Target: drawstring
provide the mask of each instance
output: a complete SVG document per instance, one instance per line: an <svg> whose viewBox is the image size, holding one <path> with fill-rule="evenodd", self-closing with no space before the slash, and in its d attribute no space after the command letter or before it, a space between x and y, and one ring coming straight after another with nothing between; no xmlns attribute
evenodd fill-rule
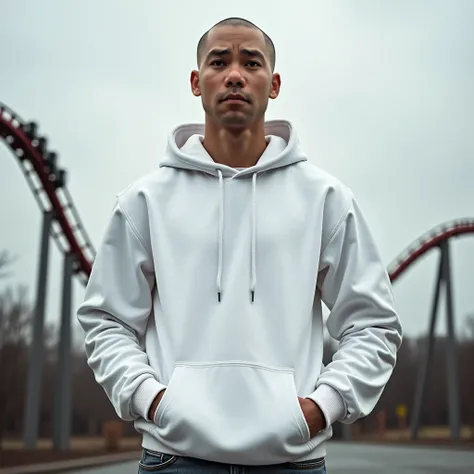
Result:
<svg viewBox="0 0 474 474"><path fill-rule="evenodd" d="M220 194L220 206L219 225L218 248L218 259L217 280L217 284L218 300L220 303L221 299L222 287L221 288L222 280L222 272L223 250L223 241L224 219L224 187L222 171L221 170L217 170L219 178Z"/></svg>
<svg viewBox="0 0 474 474"><path fill-rule="evenodd" d="M218 302L221 302L222 292L222 278L223 256L223 245L224 223L224 184L222 170L217 170L219 179L220 197L220 206L218 236L218 257L217 280L217 290ZM251 237L251 283L250 288L251 300L252 304L255 300L256 280L256 272L256 187L257 173L252 174L252 200Z"/></svg>
<svg viewBox="0 0 474 474"><path fill-rule="evenodd" d="M255 299L256 279L256 181L257 173L252 174L252 229L251 252L251 272L252 270L250 293L251 291L251 300L253 303Z"/></svg>

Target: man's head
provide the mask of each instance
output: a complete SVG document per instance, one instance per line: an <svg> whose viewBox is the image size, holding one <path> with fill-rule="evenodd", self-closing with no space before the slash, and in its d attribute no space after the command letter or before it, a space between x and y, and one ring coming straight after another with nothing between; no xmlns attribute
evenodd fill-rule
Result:
<svg viewBox="0 0 474 474"><path fill-rule="evenodd" d="M206 114L206 118L225 128L246 129L259 122L263 122L269 98L274 99L278 96L280 88L280 75L274 72L275 62L275 50L272 40L259 28L249 21L239 18L228 18L216 24L202 36L197 47L198 70L191 72L191 86L193 94L200 97Z"/></svg>

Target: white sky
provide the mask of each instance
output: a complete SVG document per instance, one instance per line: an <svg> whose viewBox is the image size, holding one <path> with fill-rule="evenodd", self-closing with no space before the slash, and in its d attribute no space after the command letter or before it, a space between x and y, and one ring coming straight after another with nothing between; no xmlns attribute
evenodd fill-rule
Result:
<svg viewBox="0 0 474 474"><path fill-rule="evenodd" d="M117 192L159 164L168 132L178 123L202 121L201 103L189 91L189 73L195 66L195 46L203 31L226 16L243 16L261 26L274 40L277 51L277 70L282 74L282 93L278 100L270 103L267 117L291 119L311 160L350 185L365 211L384 260L387 264L420 234L447 220L474 215L474 87L474 0L328 1L239 1L232 5L221 1L85 0L0 0L0 99L26 119L36 119L69 173L69 187L88 232L97 246ZM35 295L41 217L18 166L8 149L0 144L0 249L8 249L19 256L11 277L0 282L0 286L27 283L32 300ZM430 254L393 286L406 334L414 335L426 330L435 277L436 257ZM452 242L455 302L458 331L462 317L474 308L473 289L474 239L468 236ZM58 250L52 249L47 321L59 321L62 264ZM83 298L83 288L75 283L74 310Z"/></svg>

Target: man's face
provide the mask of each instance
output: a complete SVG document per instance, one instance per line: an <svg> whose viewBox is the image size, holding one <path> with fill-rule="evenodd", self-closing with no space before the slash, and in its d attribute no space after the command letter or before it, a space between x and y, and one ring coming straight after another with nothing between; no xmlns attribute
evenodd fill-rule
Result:
<svg viewBox="0 0 474 474"><path fill-rule="evenodd" d="M269 52L262 33L256 29L239 26L222 26L211 30L201 56L200 70L191 73L191 86L194 95L201 96L203 107L208 118L227 128L247 128L258 120L263 118L267 107L269 98L275 99L278 95L280 87L280 76L272 73Z"/></svg>

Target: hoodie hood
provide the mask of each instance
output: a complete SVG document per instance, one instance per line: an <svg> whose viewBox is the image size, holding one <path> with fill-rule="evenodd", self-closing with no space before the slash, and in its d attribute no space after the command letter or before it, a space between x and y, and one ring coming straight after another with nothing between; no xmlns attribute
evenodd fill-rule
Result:
<svg viewBox="0 0 474 474"><path fill-rule="evenodd" d="M160 167L166 167L194 171L200 171L218 178L219 194L220 198L219 209L219 218L217 244L218 258L216 273L216 286L217 298L220 303L223 291L222 284L224 233L225 217L224 212L225 193L224 178L252 178L252 199L251 242L251 265L250 296L252 303L254 302L257 283L256 244L256 234L257 218L256 211L257 189L257 175L266 171L285 167L303 161L307 161L307 157L301 149L295 132L290 122L281 120L265 122L265 131L267 147L255 165L244 169L238 169L215 162L202 145L204 137L204 124L189 124L179 126L173 130L168 139L166 158L160 163Z"/></svg>
<svg viewBox="0 0 474 474"><path fill-rule="evenodd" d="M167 167L204 172L218 178L220 170L224 178L233 177L239 173L239 177L248 176L270 170L287 166L307 159L300 146L295 132L290 122L281 120L265 122L265 133L268 146L255 165L240 171L232 167L215 162L202 145L205 129L204 124L187 124L176 127L169 136L165 158L160 164L160 167Z"/></svg>

